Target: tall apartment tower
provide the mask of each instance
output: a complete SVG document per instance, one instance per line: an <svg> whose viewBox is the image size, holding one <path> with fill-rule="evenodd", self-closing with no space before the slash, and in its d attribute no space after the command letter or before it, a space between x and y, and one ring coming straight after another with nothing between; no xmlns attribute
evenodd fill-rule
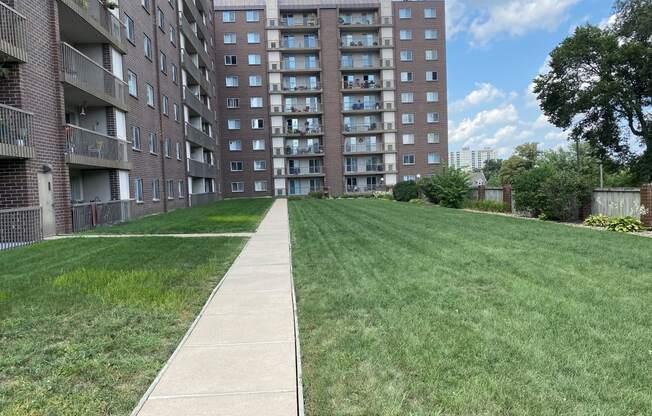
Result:
<svg viewBox="0 0 652 416"><path fill-rule="evenodd" d="M483 169L487 161L496 159L496 151L488 147L478 150L472 150L468 147L464 147L459 151L450 152L449 161L449 166L459 169L472 170L478 170Z"/></svg>
<svg viewBox="0 0 652 416"><path fill-rule="evenodd" d="M385 189L399 182L433 174L447 164L447 107L444 2L440 0L397 2L391 0L333 1L247 0L243 1L217 0L216 5L216 68L220 105L219 130L222 146L222 172L225 197L276 195L305 195L312 191L325 190L331 194L361 193Z"/></svg>
<svg viewBox="0 0 652 416"><path fill-rule="evenodd" d="M44 235L82 230L94 224L159 212L217 199L219 150L216 138L216 86L213 60L214 30L211 0L0 0L0 182L0 209L22 210L32 206L40 208Z"/></svg>

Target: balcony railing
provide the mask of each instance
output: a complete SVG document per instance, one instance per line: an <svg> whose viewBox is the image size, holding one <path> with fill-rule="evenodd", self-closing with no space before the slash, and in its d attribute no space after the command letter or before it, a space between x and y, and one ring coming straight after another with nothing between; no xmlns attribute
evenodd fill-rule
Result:
<svg viewBox="0 0 652 416"><path fill-rule="evenodd" d="M376 81L369 81L357 80L352 82L344 81L342 83L342 89L360 90L377 89L385 88L386 89L394 89L394 84L393 80L387 80L375 82Z"/></svg>
<svg viewBox="0 0 652 416"><path fill-rule="evenodd" d="M269 61L269 70L272 71L320 71L320 62L316 61L312 63L304 63L284 61Z"/></svg>
<svg viewBox="0 0 652 416"><path fill-rule="evenodd" d="M340 41L340 46L345 49L366 48L370 48L393 47L393 38L384 38L380 39L376 38L341 38Z"/></svg>
<svg viewBox="0 0 652 416"><path fill-rule="evenodd" d="M347 60L342 60L340 65L341 69L347 70L356 69L389 69L393 68L393 60L389 58L385 58L377 60L370 62L358 62Z"/></svg>
<svg viewBox="0 0 652 416"><path fill-rule="evenodd" d="M37 206L33 207L28 207L0 210L0 251L19 247L36 243L43 239L42 220L42 213L40 207Z"/></svg>
<svg viewBox="0 0 652 416"><path fill-rule="evenodd" d="M207 163L200 161L192 159L188 159L188 168L189 176L198 177L211 178L217 175L216 167Z"/></svg>
<svg viewBox="0 0 652 416"><path fill-rule="evenodd" d="M191 91L191 90L184 86L183 91L183 95L184 103L190 108L200 115L206 120L212 122L213 118L213 113L211 109L209 109L207 105L202 102L200 98Z"/></svg>
<svg viewBox="0 0 652 416"><path fill-rule="evenodd" d="M345 165L344 168L345 173L378 173L389 172L394 171L394 164L372 163L368 163L363 165Z"/></svg>
<svg viewBox="0 0 652 416"><path fill-rule="evenodd" d="M274 93L275 92L303 92L320 91L322 88L321 83L308 84L298 85L284 85L276 83L270 85L270 92Z"/></svg>
<svg viewBox="0 0 652 416"><path fill-rule="evenodd" d="M278 135L292 135L301 136L318 135L323 133L321 126L307 126L302 128L280 127L274 127L273 134Z"/></svg>
<svg viewBox="0 0 652 416"><path fill-rule="evenodd" d="M103 1L99 0L62 0L70 9L74 11L101 32L107 39L121 50L125 51L125 40L126 38L124 26L116 16L108 10Z"/></svg>
<svg viewBox="0 0 652 416"><path fill-rule="evenodd" d="M318 26L318 19L316 15L311 15L301 19L290 19L286 18L274 19L268 19L267 26L271 28L295 28L314 27Z"/></svg>
<svg viewBox="0 0 652 416"><path fill-rule="evenodd" d="M201 78L201 71L185 48L181 48L181 60L183 67L188 73L193 80L199 85Z"/></svg>
<svg viewBox="0 0 652 416"><path fill-rule="evenodd" d="M34 158L33 129L33 114L13 107L0 104L0 156L18 158Z"/></svg>
<svg viewBox="0 0 652 416"><path fill-rule="evenodd" d="M317 39L313 39L308 41L291 41L287 40L275 41L268 41L269 49L315 49L319 48L319 43Z"/></svg>
<svg viewBox="0 0 652 416"><path fill-rule="evenodd" d="M295 105L270 105L270 112L274 114L283 113L290 113L298 115L302 113L315 113L321 111L321 104L297 104Z"/></svg>
<svg viewBox="0 0 652 416"><path fill-rule="evenodd" d="M65 127L68 161L68 163L112 168L129 169L128 165L128 142L117 138L82 128L68 123Z"/></svg>
<svg viewBox="0 0 652 416"><path fill-rule="evenodd" d="M311 166L309 167L292 167L287 169L287 176L301 176L320 175L324 173L324 169L323 166Z"/></svg>
<svg viewBox="0 0 652 416"><path fill-rule="evenodd" d="M27 62L27 18L22 15L15 10L4 3L0 1L0 58L4 58L9 61Z"/></svg>
<svg viewBox="0 0 652 416"><path fill-rule="evenodd" d="M190 124L186 123L185 128L186 138L191 142L211 150L215 150L216 146L216 141L207 134L201 130L195 127Z"/></svg>
<svg viewBox="0 0 652 416"><path fill-rule="evenodd" d="M196 30L183 14L180 17L182 31L189 42L186 42L186 47L191 54L196 53L204 63L204 65L210 67L211 60L209 55L204 46L203 42L199 38L198 34Z"/></svg>
<svg viewBox="0 0 652 416"><path fill-rule="evenodd" d="M345 143L345 153L370 153L377 152L379 153L384 151L383 143Z"/></svg>
<svg viewBox="0 0 652 416"><path fill-rule="evenodd" d="M303 146L293 147L295 146L278 147L274 148L274 156L300 156L323 155L323 149L321 145L313 145L311 146Z"/></svg>
<svg viewBox="0 0 652 416"><path fill-rule="evenodd" d="M371 122L373 123L359 123L343 124L343 131L346 133L356 133L360 132L381 131L389 131L394 130L394 125L391 123Z"/></svg>
<svg viewBox="0 0 652 416"><path fill-rule="evenodd" d="M289 186L287 191L288 195L293 196L302 196L307 195L311 192L324 192L324 186L311 186L307 184L298 186L297 185Z"/></svg>
<svg viewBox="0 0 652 416"><path fill-rule="evenodd" d="M346 193L357 193L380 192L385 192L388 188L382 184L370 184L356 185L352 185L346 184Z"/></svg>
<svg viewBox="0 0 652 416"><path fill-rule="evenodd" d="M131 210L132 200L115 200L111 201L95 203L74 204L71 209L72 213L72 218L73 232L83 232L97 227L110 225L122 222L131 219Z"/></svg>
<svg viewBox="0 0 652 416"><path fill-rule="evenodd" d="M67 43L61 43L62 73L62 77L65 82L94 96L120 109L127 110L126 98L126 94L128 87L126 83L94 61Z"/></svg>
<svg viewBox="0 0 652 416"><path fill-rule="evenodd" d="M344 112L357 112L355 111L364 112L391 111L395 110L394 102L388 101L383 102L373 102L375 103L365 102L344 104L342 108Z"/></svg>
<svg viewBox="0 0 652 416"><path fill-rule="evenodd" d="M341 15L338 20L340 25L346 26L350 25L355 26L367 26L378 25L379 23L378 17L374 15L361 15L357 16L345 15Z"/></svg>

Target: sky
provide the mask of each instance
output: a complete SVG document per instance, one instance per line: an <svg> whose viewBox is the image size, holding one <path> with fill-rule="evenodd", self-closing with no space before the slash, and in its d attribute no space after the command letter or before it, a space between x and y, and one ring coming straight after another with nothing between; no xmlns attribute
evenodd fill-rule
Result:
<svg viewBox="0 0 652 416"><path fill-rule="evenodd" d="M466 146L473 148L493 147L500 158L510 157L516 145L527 142L539 142L540 148L549 149L567 145L567 134L548 123L531 91L533 78L546 69L548 54L578 26L588 23L602 26L613 13L612 0L446 0L447 16L447 33L449 118L449 150L454 151Z"/></svg>

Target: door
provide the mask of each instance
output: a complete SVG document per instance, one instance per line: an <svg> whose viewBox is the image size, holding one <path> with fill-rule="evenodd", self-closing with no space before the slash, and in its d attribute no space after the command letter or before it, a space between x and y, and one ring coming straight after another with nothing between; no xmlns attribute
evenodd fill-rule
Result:
<svg viewBox="0 0 652 416"><path fill-rule="evenodd" d="M52 236L56 234L53 191L53 184L52 173L50 172L43 173L39 171L38 176L38 184L40 205L42 212L42 224L44 237Z"/></svg>

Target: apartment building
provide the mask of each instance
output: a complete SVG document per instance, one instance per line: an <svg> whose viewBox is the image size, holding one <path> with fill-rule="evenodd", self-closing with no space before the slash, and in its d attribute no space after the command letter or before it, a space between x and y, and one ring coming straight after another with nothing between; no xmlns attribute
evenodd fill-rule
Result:
<svg viewBox="0 0 652 416"><path fill-rule="evenodd" d="M449 159L449 166L459 169L468 170L478 170L483 169L487 161L496 159L496 151L489 147L477 150L473 150L468 147L464 147L459 151L450 152Z"/></svg>
<svg viewBox="0 0 652 416"><path fill-rule="evenodd" d="M324 190L333 195L384 190L398 182L433 174L447 164L447 111L444 1L438 0L396 2L389 0L352 1L216 0L215 5L216 42L215 46L219 107L218 120L225 197L277 195L301 195Z"/></svg>
<svg viewBox="0 0 652 416"><path fill-rule="evenodd" d="M22 217L33 214L35 223L41 217L44 235L82 230L96 225L219 199L218 170L219 151L216 133L216 85L213 59L214 29L212 7L209 0L53 0L0 0L0 182L0 209L15 210Z"/></svg>

